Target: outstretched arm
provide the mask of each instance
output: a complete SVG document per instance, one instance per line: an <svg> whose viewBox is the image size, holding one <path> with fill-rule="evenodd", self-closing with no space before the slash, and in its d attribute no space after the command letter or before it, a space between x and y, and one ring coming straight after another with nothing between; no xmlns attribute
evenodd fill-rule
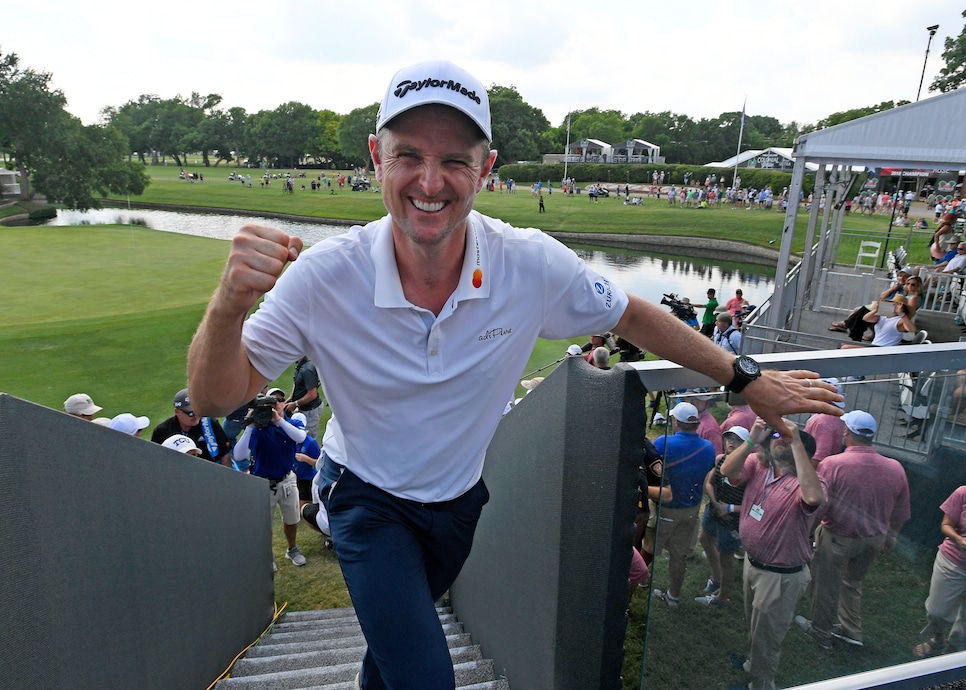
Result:
<svg viewBox="0 0 966 690"><path fill-rule="evenodd" d="M234 238L224 273L190 346L188 356L189 393L193 408L203 416L222 416L256 395L267 381L250 363L241 340L243 322L250 311L261 297L272 288L288 262L296 259L302 247L301 240L274 228L246 224Z"/></svg>
<svg viewBox="0 0 966 690"><path fill-rule="evenodd" d="M734 356L655 305L639 297L628 295L629 303L614 332L644 349L687 368L706 374L723 385L730 383L734 374L732 366ZM800 370L783 372L765 369L761 377L746 386L741 394L752 408L773 428L785 430L781 415L808 412L841 415L843 411L832 403L843 400L832 385L818 380L818 373Z"/></svg>

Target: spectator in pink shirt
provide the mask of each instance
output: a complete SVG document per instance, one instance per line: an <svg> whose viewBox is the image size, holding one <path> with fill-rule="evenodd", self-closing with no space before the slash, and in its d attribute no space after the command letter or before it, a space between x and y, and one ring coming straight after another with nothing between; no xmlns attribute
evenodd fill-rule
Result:
<svg viewBox="0 0 966 690"><path fill-rule="evenodd" d="M854 646L863 646L861 607L863 581L878 554L894 549L898 532L911 516L909 487L905 471L900 463L877 452L872 445L877 426L874 417L865 411L854 410L841 417L846 427L844 452L824 458L817 471L827 485L828 509L815 533L816 546L813 560L812 621L797 617L798 626L827 649L833 637Z"/></svg>
<svg viewBox="0 0 966 690"><path fill-rule="evenodd" d="M748 440L727 456L720 471L733 484L746 486L741 506L740 529L742 543L746 552L743 574L745 615L749 626L749 657L746 662L734 656L731 663L749 673L749 689L754 690L774 690L782 642L793 620L795 608L810 579L808 564L811 557L810 529L825 501L825 489L809 457L814 450L814 439L786 419L790 439L785 439L758 418L750 431ZM751 453L754 447L760 448L759 453Z"/></svg>
<svg viewBox="0 0 966 690"><path fill-rule="evenodd" d="M716 456L723 452L723 447L722 432L717 421L709 410L715 405L715 395L708 392L704 392L696 395L689 399L699 412L699 423L697 432L700 437L711 442L714 447Z"/></svg>
<svg viewBox="0 0 966 690"><path fill-rule="evenodd" d="M966 553L966 485L957 488L940 507L943 513L941 532L944 537L935 559L929 593L925 603L928 623L920 634L932 634L928 640L916 646L913 651L915 657L921 659L966 649Z"/></svg>
<svg viewBox="0 0 966 690"><path fill-rule="evenodd" d="M757 416L753 410L745 403L738 405L733 405L727 417L719 426L722 433L735 426L740 426L749 429L753 426Z"/></svg>
<svg viewBox="0 0 966 690"><path fill-rule="evenodd" d="M816 414L809 418L805 425L804 430L816 439L816 449L813 460L816 465L829 456L843 452L843 438L845 431L845 425L841 417L823 414ZM823 380L836 386L837 392L843 395L843 389L837 378L828 378ZM834 403L844 410L845 401Z"/></svg>

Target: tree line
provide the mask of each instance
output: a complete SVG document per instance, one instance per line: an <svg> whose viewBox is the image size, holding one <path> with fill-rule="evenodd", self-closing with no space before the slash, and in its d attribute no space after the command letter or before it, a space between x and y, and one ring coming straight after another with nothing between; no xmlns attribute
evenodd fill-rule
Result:
<svg viewBox="0 0 966 690"><path fill-rule="evenodd" d="M141 193L149 181L143 166L169 156L182 168L188 153L201 153L205 167L227 162L285 168L306 166L348 169L368 164L367 136L374 130L378 102L343 114L293 101L251 114L241 107L224 107L220 94L161 97L146 93L121 105L104 107L99 124L86 126L66 111L64 93L50 88L51 74L20 67L16 54L0 55L0 151L14 160L21 177L22 198L31 196L31 184L51 201L77 208L97 207L97 196ZM716 117L696 119L670 111L627 114L595 108L574 111L553 127L540 109L527 103L514 86L493 85L488 89L493 123L493 145L499 152L497 166L524 161L539 161L544 153L563 153L567 142L590 138L614 144L636 137L660 146L667 164L700 164L728 159L736 153L742 112L726 111ZM771 146L790 147L798 135L896 107L909 101L886 101L873 106L837 112L813 124L781 123L776 117L746 114L742 137L743 149L761 149ZM960 87L966 79L966 27L957 38L947 38L943 55L946 64L929 89L944 92Z"/></svg>

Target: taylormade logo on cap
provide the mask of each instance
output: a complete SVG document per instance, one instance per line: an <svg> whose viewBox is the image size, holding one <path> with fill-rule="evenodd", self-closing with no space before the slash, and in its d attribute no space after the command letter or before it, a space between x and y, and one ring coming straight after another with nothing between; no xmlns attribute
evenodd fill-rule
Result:
<svg viewBox="0 0 966 690"><path fill-rule="evenodd" d="M399 83L393 93L398 98L403 98L411 91L418 91L424 88L447 88L453 91L456 91L474 101L480 106L481 100L475 91L468 91L461 83L450 80L443 81L438 79L426 78L419 82L415 82L407 79Z"/></svg>
<svg viewBox="0 0 966 690"><path fill-rule="evenodd" d="M463 113L477 125L488 140L492 139L490 113L487 93L481 82L460 67L448 61L435 61L417 64L400 70L392 79L379 109L376 128L377 133L397 116L409 110L424 105L436 104L449 106Z"/></svg>

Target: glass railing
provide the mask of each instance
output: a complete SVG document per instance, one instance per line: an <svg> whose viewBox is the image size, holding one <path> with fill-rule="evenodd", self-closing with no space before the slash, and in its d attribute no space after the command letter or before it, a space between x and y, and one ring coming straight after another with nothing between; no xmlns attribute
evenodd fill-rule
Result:
<svg viewBox="0 0 966 690"><path fill-rule="evenodd" d="M925 609L943 514L939 507L957 486L966 484L966 343L839 351L801 351L760 355L763 365L782 369L807 368L841 381L846 410L865 410L875 418L878 426L872 446L881 454L900 461L911 489L911 519L904 525L895 548L877 555L863 581L861 595L862 646L837 637L818 643L793 622L783 637L776 631L768 648L781 654L774 680L782 688L826 681L829 687L872 687L868 675L853 679L853 674L874 672L893 677L915 677L927 671L921 666L905 666L918 658L913 650L927 638L919 633L927 623ZM746 684L750 676L740 667L749 655L749 620L746 602L745 562L728 553L720 554L720 567L734 569L734 586L727 607L701 602L712 574L711 564L695 530L685 563L684 582L674 608L657 595L668 589L671 565L666 550L653 556L650 585L631 597L623 688L721 688ZM673 390L670 403L697 395L686 391L713 383L698 375L662 361L633 364L648 390ZM796 602L794 614L810 620L814 593L810 587ZM723 420L730 406L723 392L711 401L713 415ZM966 666L966 659L954 654L930 668ZM792 415L790 419L804 427L809 415ZM657 536L665 523L658 512ZM706 495L700 509L703 516L707 502ZM669 427L654 433L674 433ZM707 390L696 394L707 399Z"/></svg>

